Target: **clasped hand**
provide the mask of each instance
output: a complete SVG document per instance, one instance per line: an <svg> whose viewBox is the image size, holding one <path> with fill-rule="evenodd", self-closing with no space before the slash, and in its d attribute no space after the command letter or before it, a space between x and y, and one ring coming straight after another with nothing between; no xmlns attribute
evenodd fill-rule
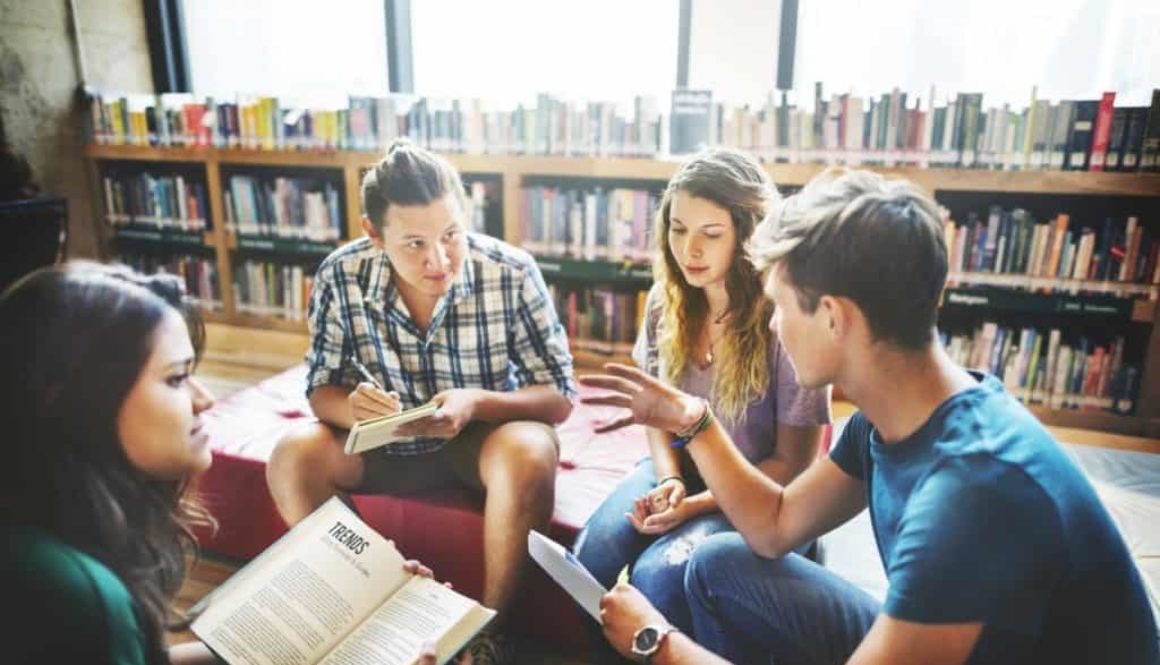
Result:
<svg viewBox="0 0 1160 665"><path fill-rule="evenodd" d="M625 515L639 533L647 535L659 535L667 532L693 516L690 504L685 502L686 490L684 483L672 477L635 500L632 512Z"/></svg>

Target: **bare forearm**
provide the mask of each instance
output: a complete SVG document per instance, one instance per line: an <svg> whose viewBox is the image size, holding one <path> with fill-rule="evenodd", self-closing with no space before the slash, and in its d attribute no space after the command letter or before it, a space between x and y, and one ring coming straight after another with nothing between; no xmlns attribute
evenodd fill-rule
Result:
<svg viewBox="0 0 1160 665"><path fill-rule="evenodd" d="M310 394L309 402L314 415L324 422L339 428L350 429L355 421L348 399L349 390L339 386L328 385L318 387Z"/></svg>
<svg viewBox="0 0 1160 665"><path fill-rule="evenodd" d="M517 420L533 420L553 424L561 422L571 414L572 402L553 387L545 385L535 385L508 392L479 390L476 397L473 413L473 419L496 423Z"/></svg>
<svg viewBox="0 0 1160 665"><path fill-rule="evenodd" d="M692 638L682 633L670 633L651 662L657 665L728 665L728 661L723 659L697 644Z"/></svg>
<svg viewBox="0 0 1160 665"><path fill-rule="evenodd" d="M687 445L697 468L719 507L750 546L760 554L766 549L757 544L776 542L777 518L784 489L747 460L732 443L720 422L714 422L707 430L698 435Z"/></svg>
<svg viewBox="0 0 1160 665"><path fill-rule="evenodd" d="M651 458L653 463L657 480L672 476L681 476L678 452L671 447L673 435L658 429L650 427L646 429Z"/></svg>

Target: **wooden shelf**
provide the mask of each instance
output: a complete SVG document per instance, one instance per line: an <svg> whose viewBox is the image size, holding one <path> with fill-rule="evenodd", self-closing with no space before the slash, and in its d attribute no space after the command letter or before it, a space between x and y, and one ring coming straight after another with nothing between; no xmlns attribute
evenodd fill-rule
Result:
<svg viewBox="0 0 1160 665"><path fill-rule="evenodd" d="M949 273L947 279L948 285L993 286L1022 289L1030 291L1037 290L1067 291L1109 294L1120 296L1145 295L1154 300L1160 297L1160 285L1101 280L1079 280L1025 275L982 273Z"/></svg>
<svg viewBox="0 0 1160 665"><path fill-rule="evenodd" d="M211 248L215 247L213 231L184 231L168 228L150 228L138 226L131 227L114 225L112 229L113 236L117 241L146 246L152 245L169 250L175 251L191 248Z"/></svg>
<svg viewBox="0 0 1160 665"><path fill-rule="evenodd" d="M893 177L907 178L930 191L977 191L1138 196L1160 196L1160 174L1068 171L1006 171L973 169L865 166L859 167ZM680 160L583 157L451 154L446 156L458 168L466 172L574 178L668 180L679 166ZM91 145L86 148L87 156L97 159L179 162L212 162L226 164L347 168L356 169L374 162L379 156L374 152L332 151L277 151L207 148L162 148L135 146ZM777 185L803 185L828 166L819 164L767 164L766 168Z"/></svg>
<svg viewBox="0 0 1160 665"><path fill-rule="evenodd" d="M623 354L606 354L578 349L572 349L573 363L575 368L586 373L597 373L602 371L604 363L615 363L633 366L636 364L629 355Z"/></svg>
<svg viewBox="0 0 1160 665"><path fill-rule="evenodd" d="M1040 405L1028 405L1028 408L1044 425L1111 432L1131 436L1160 439L1160 418L1122 415L1104 411L1091 411L1047 408Z"/></svg>
<svg viewBox="0 0 1160 665"><path fill-rule="evenodd" d="M1138 300L1110 295L1073 295L1065 293L1038 293L1014 290L1001 287L988 287L976 288L956 286L945 288L940 308L982 309L1022 313L1068 315L1111 321L1151 322L1155 313L1155 301Z"/></svg>
<svg viewBox="0 0 1160 665"><path fill-rule="evenodd" d="M122 161L201 165L205 170L209 218L219 223L224 219L222 176L234 167L259 166L338 170L345 201L346 237L355 238L362 236L359 205L360 172L379 159L379 151L275 151L202 147L170 148L139 146L90 145L85 152L95 162ZM1160 174L1044 171L1006 171L975 169L863 166L857 167L910 180L937 196L939 192L978 192L1160 197ZM447 159L463 173L495 175L501 182L501 197L504 202L517 202L526 178L548 178L665 182L677 171L681 158L664 159L460 154L448 154ZM1156 435L1155 422L1160 419L1160 327L1153 324L1142 368L1136 418L1089 412L1049 412L1041 418L1073 426ZM241 242L223 227L204 234L198 245L215 251L223 301L221 310L207 313L206 319L217 324L297 337L307 335L304 322L237 312L233 294L233 262ZM1134 297L1128 317L1136 322L1156 322L1160 286L1096 282L1076 282L1005 275L955 275L953 284L1005 286L1030 291L1052 289L1064 294L1076 292ZM649 278L646 267L545 258L540 261L546 278L554 275L598 284L647 285ZM828 167L818 164L767 163L765 167L777 185L801 186ZM631 364L631 359L622 352L609 355L576 350L573 355L578 371L597 371L607 361ZM504 239L515 245L521 244L519 205L503 206ZM1015 297L1028 298L1021 307L1039 308L1050 302L1061 303L1066 296L1055 296L1055 300L1037 300L1044 296L1025 294ZM321 256L322 248L313 245L305 256ZM102 191L94 168L93 192ZM276 241L273 247L253 248L259 251L280 251ZM94 210L99 219L104 211L95 205ZM546 263L559 264L554 273ZM1092 302L1102 299L1084 295Z"/></svg>
<svg viewBox="0 0 1160 665"><path fill-rule="evenodd" d="M650 288L653 280L652 271L650 265L635 263L630 261L616 262L604 260L586 260L566 257L536 256L536 262L546 280L558 279L583 281L593 283L611 283L629 285L644 289Z"/></svg>
<svg viewBox="0 0 1160 665"><path fill-rule="evenodd" d="M227 240L230 249L242 252L271 252L279 254L291 255L297 258L315 258L320 260L328 255L340 246L345 240L322 242L303 239L285 238L270 236L249 236L230 233Z"/></svg>
<svg viewBox="0 0 1160 665"><path fill-rule="evenodd" d="M295 321L273 316L263 316L246 313L212 311L203 313L207 323L223 324L227 325L284 332L307 334L307 326L305 321Z"/></svg>

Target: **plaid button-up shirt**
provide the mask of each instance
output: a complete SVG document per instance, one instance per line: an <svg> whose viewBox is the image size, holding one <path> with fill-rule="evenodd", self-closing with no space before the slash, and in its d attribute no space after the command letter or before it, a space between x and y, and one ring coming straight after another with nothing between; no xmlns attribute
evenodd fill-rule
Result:
<svg viewBox="0 0 1160 665"><path fill-rule="evenodd" d="M307 353L307 396L318 386L335 385L351 390L362 378L349 360L353 354L379 379L387 391L398 391L404 409L420 406L442 391L455 388L479 388L495 391L511 391L528 385L549 384L571 399L576 391L567 339L539 270L530 254L487 236L467 234L468 251L460 278L437 304L428 330L424 333L414 324L391 279L391 267L386 255L366 237L350 243L327 256L317 271L307 317L313 343ZM381 449L391 454L419 454L440 448L446 440L421 438Z"/></svg>

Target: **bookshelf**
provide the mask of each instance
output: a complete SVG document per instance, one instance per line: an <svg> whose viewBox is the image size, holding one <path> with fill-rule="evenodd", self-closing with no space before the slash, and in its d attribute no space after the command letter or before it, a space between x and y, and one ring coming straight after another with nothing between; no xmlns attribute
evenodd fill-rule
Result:
<svg viewBox="0 0 1160 665"><path fill-rule="evenodd" d="M290 256L304 264L320 260L336 243L300 239L244 237L227 230L223 186L230 174L248 168L322 173L341 186L343 241L361 237L359 190L363 170L375 160L375 153L348 151L267 151L235 148L91 145L86 148L96 180L102 168L125 163L190 166L204 169L210 224L200 236L202 249L215 255L222 306L206 314L211 323L305 334L305 322L243 312L233 294L236 261L241 251ZM1032 410L1045 422L1160 438L1160 325L1156 325L1160 287L1141 284L1068 280L985 273L958 273L951 275L949 294L986 297L996 309L1032 315L1044 312L1069 313L1084 320L1127 321L1149 327L1135 412L1131 417L1096 411L1060 411L1037 406ZM522 246L522 210L516 203L527 184L554 180L576 183L628 182L664 184L677 169L679 161L636 158L446 154L468 182L486 179L498 192L503 239ZM860 167L911 180L932 193L1118 197L1160 199L1160 173L1049 171L1007 171L972 169L866 166ZM543 257L539 263L548 282L598 284L622 291L645 289L650 281L649 268L638 262ZM769 164L765 166L778 187L798 188L827 167L819 164ZM607 361L630 362L623 345L616 345L611 355L578 348L574 353L579 369L593 369ZM135 239L138 243L169 242L159 234ZM97 218L104 219L104 209L97 201ZM1052 295L1036 293L1037 289L1056 289ZM111 230L104 235L107 242L115 235ZM182 237L174 245L195 240Z"/></svg>

